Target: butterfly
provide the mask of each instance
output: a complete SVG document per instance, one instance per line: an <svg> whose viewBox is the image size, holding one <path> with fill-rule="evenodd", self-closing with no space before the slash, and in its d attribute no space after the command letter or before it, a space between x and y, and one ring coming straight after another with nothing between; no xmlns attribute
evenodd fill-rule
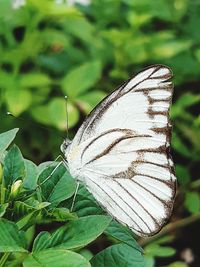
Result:
<svg viewBox="0 0 200 267"><path fill-rule="evenodd" d="M170 147L171 131L172 127L169 120L169 110L172 98L173 84L169 80L172 76L170 69L163 65L154 65L149 67L130 79L120 86L98 104L87 117L79 129L72 141L66 139L61 146L70 173L77 181L82 182L103 208L118 221L127 226L138 235L143 236L150 236L158 232L170 217L173 207L176 188L176 180L173 161L170 155Z"/></svg>

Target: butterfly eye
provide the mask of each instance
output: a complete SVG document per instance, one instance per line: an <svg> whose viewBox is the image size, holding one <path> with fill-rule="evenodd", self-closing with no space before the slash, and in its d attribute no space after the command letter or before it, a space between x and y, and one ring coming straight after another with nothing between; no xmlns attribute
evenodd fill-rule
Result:
<svg viewBox="0 0 200 267"><path fill-rule="evenodd" d="M65 154L66 151L68 147L71 143L71 140L67 139L65 139L63 143L62 143L60 148L63 154Z"/></svg>

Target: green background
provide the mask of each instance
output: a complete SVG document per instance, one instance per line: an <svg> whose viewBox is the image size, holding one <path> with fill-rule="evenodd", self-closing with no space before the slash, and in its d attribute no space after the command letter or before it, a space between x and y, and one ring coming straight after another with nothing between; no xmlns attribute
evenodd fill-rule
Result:
<svg viewBox="0 0 200 267"><path fill-rule="evenodd" d="M171 220L175 227L175 231L167 233L163 244L167 245L165 253L159 251L158 245L152 244L148 245L146 250L149 257L149 266L153 266L156 257L156 266L188 266L183 264L183 253L186 248L190 248L195 257L194 266L198 266L198 243L200 203L199 191L200 185L199 165L200 157L200 93L199 89L200 73L200 2L183 0L157 1L142 0L138 1L126 0L93 0L87 5L76 4L68 5L64 2L57 5L56 1L40 0L27 0L25 5L17 6L10 0L0 0L0 128L1 132L17 127L21 128L16 140L24 156L38 164L46 160L54 160L60 153L60 145L66 135L66 108L64 96L68 96L69 135L72 138L85 117L100 100L126 79L149 65L160 63L168 65L174 73L173 81L175 85L173 105L171 111L171 116L173 123L172 152L176 167L176 171L179 185L175 207ZM19 119L5 115L8 110Z"/></svg>

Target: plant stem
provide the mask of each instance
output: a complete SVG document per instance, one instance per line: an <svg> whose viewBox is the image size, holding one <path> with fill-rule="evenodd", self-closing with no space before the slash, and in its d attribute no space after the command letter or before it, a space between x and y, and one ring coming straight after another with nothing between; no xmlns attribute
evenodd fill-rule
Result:
<svg viewBox="0 0 200 267"><path fill-rule="evenodd" d="M184 227L200 219L200 212L197 213L189 217L182 219L181 220L170 223L167 225L156 235L146 239L141 239L137 242L142 246L144 246L157 239L168 233L173 231L177 229L177 228Z"/></svg>
<svg viewBox="0 0 200 267"><path fill-rule="evenodd" d="M1 196L0 203L3 204L4 204L5 196L5 191L4 184L2 181L1 188Z"/></svg>
<svg viewBox="0 0 200 267"><path fill-rule="evenodd" d="M6 261L11 253L9 252L5 252L7 253L4 253L0 260L0 267L3 267L5 262L6 262Z"/></svg>

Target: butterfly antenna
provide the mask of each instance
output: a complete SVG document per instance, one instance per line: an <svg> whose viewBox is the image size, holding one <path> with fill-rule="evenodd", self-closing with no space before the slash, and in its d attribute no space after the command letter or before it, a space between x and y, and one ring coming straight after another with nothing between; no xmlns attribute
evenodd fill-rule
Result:
<svg viewBox="0 0 200 267"><path fill-rule="evenodd" d="M67 96L63 97L65 98L65 102L66 112L66 128L67 140L69 137L69 129L68 114L68 97Z"/></svg>
<svg viewBox="0 0 200 267"><path fill-rule="evenodd" d="M22 118L19 118L12 114L11 112L7 111L6 114L7 115L12 117L16 119L17 121L26 122L26 120ZM37 127L41 129L50 131L55 133L52 129L50 129L47 127L42 126L37 124ZM59 136L63 139L65 139L65 137L60 135Z"/></svg>

